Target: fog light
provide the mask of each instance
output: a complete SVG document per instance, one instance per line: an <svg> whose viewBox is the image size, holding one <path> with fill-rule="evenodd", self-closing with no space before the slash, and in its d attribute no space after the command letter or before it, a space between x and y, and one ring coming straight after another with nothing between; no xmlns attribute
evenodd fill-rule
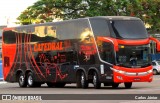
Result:
<svg viewBox="0 0 160 103"><path fill-rule="evenodd" d="M120 80L122 80L124 79L120 76L118 76L116 77Z"/></svg>

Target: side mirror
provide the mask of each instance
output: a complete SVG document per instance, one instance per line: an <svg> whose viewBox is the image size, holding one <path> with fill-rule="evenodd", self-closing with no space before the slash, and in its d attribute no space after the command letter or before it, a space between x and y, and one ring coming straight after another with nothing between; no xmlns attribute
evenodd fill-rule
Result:
<svg viewBox="0 0 160 103"><path fill-rule="evenodd" d="M160 41L157 39L152 37L148 38L156 43L156 49L159 53L160 51Z"/></svg>

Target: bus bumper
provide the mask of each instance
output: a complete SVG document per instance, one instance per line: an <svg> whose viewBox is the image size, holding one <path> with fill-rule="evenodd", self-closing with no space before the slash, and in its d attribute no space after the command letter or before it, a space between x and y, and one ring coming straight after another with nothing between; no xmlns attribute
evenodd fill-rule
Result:
<svg viewBox="0 0 160 103"><path fill-rule="evenodd" d="M129 82L151 82L153 79L153 74L151 73L144 76L128 76L123 74L117 73L114 72L114 82L118 83Z"/></svg>
<svg viewBox="0 0 160 103"><path fill-rule="evenodd" d="M125 68L125 69L120 67L116 67L112 68L113 72L113 81L117 83L130 82L150 82L154 79L153 78L152 66L147 67L142 69L138 68L140 69L132 69L135 71L131 71L131 68Z"/></svg>

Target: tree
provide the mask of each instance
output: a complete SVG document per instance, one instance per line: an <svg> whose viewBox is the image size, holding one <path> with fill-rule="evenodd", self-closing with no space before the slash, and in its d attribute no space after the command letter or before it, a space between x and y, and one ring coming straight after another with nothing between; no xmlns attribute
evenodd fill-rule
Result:
<svg viewBox="0 0 160 103"><path fill-rule="evenodd" d="M38 0L34 5L29 7L23 12L21 14L18 18L19 22L23 24L30 24L34 22L50 22L57 18L60 18L64 20L79 18L85 17L100 16L114 16L118 15L123 16L135 16L141 18L144 22L150 26L150 32L156 32L159 30L160 32L160 18L159 20L160 14L160 0Z"/></svg>
<svg viewBox="0 0 160 103"><path fill-rule="evenodd" d="M95 16L103 16L112 15L116 15L116 8L115 1L111 0L86 0L86 2L88 5L87 11L86 11L85 15L90 17Z"/></svg>
<svg viewBox="0 0 160 103"><path fill-rule="evenodd" d="M23 24L26 24L26 22L29 24L33 23L36 19L41 20L46 22L50 22L54 19L57 18L67 19L71 19L72 17L72 19L86 16L84 15L84 11L85 11L87 6L86 3L81 0L39 0L39 1L34 4L34 5L29 7L23 12L21 14L17 19Z"/></svg>
<svg viewBox="0 0 160 103"><path fill-rule="evenodd" d="M159 20L160 16L160 1L158 0L142 0L141 4L143 8L144 12L143 13L142 20L144 20L146 24L147 22L151 27L149 31L149 32L153 33L158 32L160 33L160 18Z"/></svg>

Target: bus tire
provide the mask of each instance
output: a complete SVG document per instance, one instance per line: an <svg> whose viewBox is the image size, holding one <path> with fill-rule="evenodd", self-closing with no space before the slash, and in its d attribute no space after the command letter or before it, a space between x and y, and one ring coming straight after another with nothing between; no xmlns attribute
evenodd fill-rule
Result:
<svg viewBox="0 0 160 103"><path fill-rule="evenodd" d="M27 82L24 74L21 72L18 77L18 82L20 87L27 87Z"/></svg>
<svg viewBox="0 0 160 103"><path fill-rule="evenodd" d="M114 83L114 81L112 84L112 88L118 88L119 84L120 83Z"/></svg>
<svg viewBox="0 0 160 103"><path fill-rule="evenodd" d="M36 85L36 84L33 77L33 73L31 71L29 74L28 72L27 79L27 83L29 87L35 87Z"/></svg>
<svg viewBox="0 0 160 103"><path fill-rule="evenodd" d="M86 80L86 76L84 72L81 72L80 75L80 83L82 84L80 84L82 88L85 88L83 89L88 88L88 81Z"/></svg>
<svg viewBox="0 0 160 103"><path fill-rule="evenodd" d="M125 88L127 88L128 89L132 87L132 82L126 82L125 84L124 82Z"/></svg>
<svg viewBox="0 0 160 103"><path fill-rule="evenodd" d="M101 87L101 83L100 83L98 75L96 71L94 71L93 76L93 84L95 89L99 89Z"/></svg>

